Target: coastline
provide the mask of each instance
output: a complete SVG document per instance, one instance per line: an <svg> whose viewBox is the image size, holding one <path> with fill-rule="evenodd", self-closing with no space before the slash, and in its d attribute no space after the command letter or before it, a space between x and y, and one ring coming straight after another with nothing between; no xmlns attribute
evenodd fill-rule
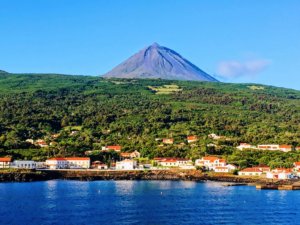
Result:
<svg viewBox="0 0 300 225"><path fill-rule="evenodd" d="M103 170L70 170L16 170L0 171L0 182L20 182L43 181L56 179L69 180L91 181L100 180L171 180L194 181L208 181L229 182L234 183L255 185L256 184L275 184L279 185L286 184L293 184L294 181L290 180L272 180L255 177L244 177L228 174L205 173L195 170L180 170L176 169L160 170L127 170L121 171L111 170L107 171Z"/></svg>

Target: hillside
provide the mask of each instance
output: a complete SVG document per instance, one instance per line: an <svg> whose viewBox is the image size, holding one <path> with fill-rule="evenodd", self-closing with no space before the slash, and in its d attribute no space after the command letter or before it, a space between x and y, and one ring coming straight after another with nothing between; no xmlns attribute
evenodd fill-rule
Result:
<svg viewBox="0 0 300 225"><path fill-rule="evenodd" d="M254 84L229 84L217 82L201 82L158 80L120 79L106 79L88 76L75 76L48 74L39 75L21 74L0 75L0 156L12 154L16 157L25 158L41 158L54 155L82 155L87 150L99 150L103 145L121 144L124 151L139 150L143 156L159 156L198 157L204 154L211 154L226 155L230 157L241 157L238 152L233 156L233 147L240 142L261 143L282 143L296 145L300 144L300 92L295 90L274 87ZM49 142L54 141L54 145L50 148L38 149L24 140L42 138ZM211 133L226 136L226 140L219 140L217 148L209 148L205 145L214 142L206 136ZM156 138L174 137L174 145L158 146L162 143ZM200 140L192 146L186 143L186 135L198 135ZM289 156L298 159L299 155L279 155L287 161ZM57 133L61 135L55 140L50 136ZM259 162L270 162L273 158L269 158ZM70 135L71 130L77 130L76 134Z"/></svg>

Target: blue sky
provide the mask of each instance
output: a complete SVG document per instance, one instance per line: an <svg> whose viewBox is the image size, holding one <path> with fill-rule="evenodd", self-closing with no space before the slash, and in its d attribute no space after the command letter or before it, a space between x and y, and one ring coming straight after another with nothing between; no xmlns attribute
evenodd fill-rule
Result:
<svg viewBox="0 0 300 225"><path fill-rule="evenodd" d="M300 90L300 1L296 0L250 0L150 0L26 0L0 0L0 69L15 73L32 72L96 75L103 74L142 48L156 42L162 45L173 49L208 73L214 75L224 82L252 82L292 88Z"/></svg>

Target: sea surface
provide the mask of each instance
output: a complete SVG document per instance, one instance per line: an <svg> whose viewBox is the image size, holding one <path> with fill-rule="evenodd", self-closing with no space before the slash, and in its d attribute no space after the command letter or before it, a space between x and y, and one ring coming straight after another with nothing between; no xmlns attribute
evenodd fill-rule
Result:
<svg viewBox="0 0 300 225"><path fill-rule="evenodd" d="M16 224L20 225L35 224L119 224L234 224L268 224L300 224L300 191L257 190L252 186L223 187L222 183L212 182L166 181L95 181L89 182L75 181L52 180L43 182L19 183L0 183L0 224Z"/></svg>

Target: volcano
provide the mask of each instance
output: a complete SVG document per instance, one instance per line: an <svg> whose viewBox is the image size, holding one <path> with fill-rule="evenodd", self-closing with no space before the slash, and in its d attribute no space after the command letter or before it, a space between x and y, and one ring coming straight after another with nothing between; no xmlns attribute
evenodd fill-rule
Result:
<svg viewBox="0 0 300 225"><path fill-rule="evenodd" d="M180 80L208 81L216 82L218 80L208 74L184 58L179 54L173 50L166 47L161 46L157 43L153 43L153 44L141 50L117 66L109 72L103 75L103 77L110 78L127 78L150 79L155 79Z"/></svg>

